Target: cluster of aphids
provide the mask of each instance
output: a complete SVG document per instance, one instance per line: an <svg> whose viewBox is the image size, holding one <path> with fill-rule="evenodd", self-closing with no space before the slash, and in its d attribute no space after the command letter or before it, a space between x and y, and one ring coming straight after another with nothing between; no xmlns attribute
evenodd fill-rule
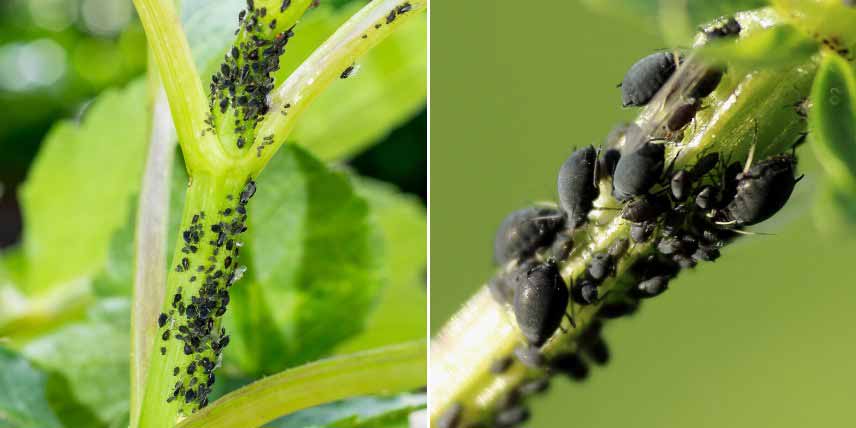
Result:
<svg viewBox="0 0 856 428"><path fill-rule="evenodd" d="M500 273L487 284L492 295L501 305L510 305L526 343L514 351L516 360L544 375L515 389L499 401L491 424L501 427L517 426L529 417L521 398L546 388L549 374L563 373L578 381L589 376L586 360L603 365L609 360L609 349L600 334L604 321L636 312L641 299L652 298L666 291L669 281L683 269L695 267L698 262L717 260L720 249L734 238L742 228L768 219L784 206L799 179L795 178L796 158L791 154L773 156L757 162L729 162L717 153L702 154L686 168L675 169L675 159L667 159L665 144L679 144L666 138L681 132L693 119L704 98L716 89L725 70L721 67L709 67L694 80L657 135L638 135L644 131L636 124L621 128L625 145L598 150L590 146L573 151L558 172L559 206L531 206L511 213L498 228L494 245L494 260L501 268ZM611 189L612 196L620 205L620 220L630 224L626 236L615 239L605 251L592 253L583 271L565 282L557 263L567 260L574 249L574 240L585 237L590 212L603 209L593 206L602 189ZM624 106L645 106L667 82L681 62L681 55L659 51L641 59L628 70L621 87ZM572 328L580 328L576 350L547 358L539 349L559 330L566 316ZM707 39L735 36L740 32L740 24L729 18L705 30ZM599 290L607 279L617 276L618 268L630 247L645 245L626 260L619 284L603 296ZM592 320L578 327L573 317L576 307L600 304ZM439 422L441 427L455 427L463 409L454 404ZM493 365L498 376L512 364L511 355Z"/></svg>
<svg viewBox="0 0 856 428"><path fill-rule="evenodd" d="M229 343L229 337L220 325L220 321L225 313L230 300L229 289L243 274L245 267L239 266L237 261L242 243L238 236L246 230L246 205L257 189L253 180L249 180L239 195L227 195L227 205L235 204L217 213L200 212L192 217L189 227L182 232L184 256L175 267L175 271L180 275L182 284L171 298L169 311L159 314L158 322L160 342L157 346L163 356L167 353L166 341L173 340L181 342L179 347L184 355L191 356L191 361L185 366L173 367L173 374L177 379L174 386L167 394L166 402L178 400L184 413L188 414L208 404L208 395L215 380L214 370L220 365L222 351Z"/></svg>
<svg viewBox="0 0 856 428"><path fill-rule="evenodd" d="M243 148L254 136L254 129L258 120L269 111L268 96L274 88L274 79L272 74L280 68L280 57L284 52L286 44L293 35L292 27L279 32L276 19L269 16L267 7L256 8L254 0L247 0L247 6L238 16L239 27L235 34L243 33L227 53L219 69L212 77L209 100L211 112L225 115L231 109L234 129L234 133L238 136L236 142L238 148ZM280 8L281 13L291 5L291 0L284 0Z"/></svg>

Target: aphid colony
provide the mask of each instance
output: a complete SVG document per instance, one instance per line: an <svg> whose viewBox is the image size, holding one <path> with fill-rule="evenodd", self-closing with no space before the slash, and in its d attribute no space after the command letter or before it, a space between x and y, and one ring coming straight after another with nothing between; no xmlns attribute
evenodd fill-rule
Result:
<svg viewBox="0 0 856 428"><path fill-rule="evenodd" d="M269 109L267 98L274 87L274 79L272 73L280 69L280 57L284 52L286 44L294 34L291 27L279 32L276 19L269 17L266 7L256 8L253 0L247 0L247 8L241 11L238 17L239 27L235 34L243 33L225 56L219 70L212 76L209 99L211 112L225 116L231 109L237 147L242 148L254 139L254 129L258 121ZM290 1L284 1L281 7L282 12L290 5Z"/></svg>
<svg viewBox="0 0 856 428"><path fill-rule="evenodd" d="M240 194L226 196L227 205L232 205L217 213L200 212L193 215L188 228L182 231L183 247L181 251L184 255L175 267L175 272L181 276L183 285L179 287L174 296L168 296L170 310L160 314L158 320L159 333L157 346L163 356L167 353L166 341L173 340L181 342L179 348L184 355L191 356L191 362L184 367L173 367L173 374L177 379L173 388L166 393L166 402L178 401L183 412L188 414L208 404L208 395L215 380L214 370L220 365L222 350L228 345L230 338L220 325L230 300L229 289L243 274L245 267L238 265L238 257L242 244L237 237L246 230L246 205L257 189L253 180L248 180Z"/></svg>
<svg viewBox="0 0 856 428"><path fill-rule="evenodd" d="M766 220L784 206L799 179L795 178L796 157L789 154L770 157L759 162L729 163L717 153L702 153L688 167L675 169L675 158L666 157L666 144L678 144L644 135L638 125L624 126L607 136L607 148L599 150L591 146L576 149L560 166L557 182L559 206L541 205L515 210L499 225L494 244L494 260L502 269L487 285L493 298L501 304L510 306L525 342L512 355L495 362L491 371L501 376L516 360L527 367L539 369L540 377L528 381L498 400L491 425L502 427L518 426L530 416L521 399L547 388L549 375L560 373L578 381L588 377L588 361L601 365L609 361L609 350L601 334L604 321L635 313L642 299L655 297L667 290L669 281L683 269L695 267L698 262L717 260L720 249L738 235L740 228ZM621 206L618 217L629 225L627 235L613 240L606 250L579 256L588 258L584 270L572 278L562 278L559 265L574 251L574 239L586 237L583 227L589 220L590 212L607 208L594 207L602 189L611 189L611 195ZM680 55L658 52L641 59L629 69L621 86L623 106L643 106L653 98L680 65ZM666 121L666 133L680 131L691 122L703 99L715 90L725 69L709 66L688 88L685 103L672 110ZM570 328L579 328L576 350L547 358L539 349L561 330L562 319L569 318ZM741 26L732 18L706 28L703 36L709 39L738 34ZM457 402L437 421L440 428L457 427L462 420L463 407ZM579 327L572 316L577 306L600 305L593 319ZM617 277L610 293L601 296L600 287L611 277ZM616 146L622 140L641 140L641 144ZM633 249L633 257L623 257Z"/></svg>

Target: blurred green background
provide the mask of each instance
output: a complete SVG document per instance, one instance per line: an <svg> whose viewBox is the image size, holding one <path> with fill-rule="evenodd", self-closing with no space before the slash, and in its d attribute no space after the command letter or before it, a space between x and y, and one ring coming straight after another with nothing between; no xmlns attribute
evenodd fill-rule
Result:
<svg viewBox="0 0 856 428"><path fill-rule="evenodd" d="M122 86L144 73L146 66L145 36L130 0L2 0L0 4L0 105L4 105L0 119L0 241L0 250L19 241L23 226L17 192L45 136L54 122L65 118L80 119L94 97L107 88ZM424 201L426 197L427 115L423 109L362 152L350 158L347 163L358 173L392 183L405 192L417 195ZM336 1L337 7L348 2Z"/></svg>
<svg viewBox="0 0 856 428"><path fill-rule="evenodd" d="M724 250L722 259L682 274L665 295L646 303L634 317L613 322L604 329L614 357L607 367L594 369L588 382L577 385L557 376L548 395L531 400L534 427L660 427L849 426L853 418L850 408L856 395L856 336L854 332L856 289L849 270L856 248L851 230L817 226L827 221L812 215L820 176L810 150L801 150L801 170L807 174L786 210L760 228L774 235L746 237ZM600 143L614 123L634 117L635 110L621 110L618 84L633 61L666 45L653 28L646 28L642 23L595 14L577 2L554 2L521 8L519 3L505 0L488 5L482 2L436 2L432 3L431 283L431 328L434 333L491 274L492 234L506 213L535 201L555 199L555 176L563 160L577 146Z"/></svg>

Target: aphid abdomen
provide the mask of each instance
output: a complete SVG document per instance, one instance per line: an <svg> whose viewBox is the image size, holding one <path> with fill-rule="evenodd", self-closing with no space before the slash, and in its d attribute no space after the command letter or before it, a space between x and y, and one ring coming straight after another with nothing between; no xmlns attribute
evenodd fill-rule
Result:
<svg viewBox="0 0 856 428"><path fill-rule="evenodd" d="M633 197L646 194L658 181L663 173L665 148L662 144L646 143L637 150L622 155L617 164L613 178L613 196L618 200L623 202Z"/></svg>
<svg viewBox="0 0 856 428"><path fill-rule="evenodd" d="M522 259L532 255L540 248L550 244L558 231L564 225L565 219L563 214L557 209L548 207L528 207L513 212L504 219L496 233L494 243L494 262L500 265L514 259Z"/></svg>
<svg viewBox="0 0 856 428"><path fill-rule="evenodd" d="M566 312L568 301L568 291L555 263L549 261L529 269L526 282L516 290L514 301L514 312L518 326L528 342L534 346L540 346L548 340L559 326Z"/></svg>
<svg viewBox="0 0 856 428"><path fill-rule="evenodd" d="M632 106L642 106L648 103L657 92L666 82L676 69L675 56L672 52L656 52L640 59L630 67L625 75L621 85L622 97L622 103L623 107Z"/></svg>
<svg viewBox="0 0 856 428"><path fill-rule="evenodd" d="M737 189L735 197L725 208L725 214L728 220L733 221L739 225L751 225L759 223L769 218L780 210L785 204L791 195L798 180L794 178L794 170L795 158L790 155L779 155L764 160L754 165L744 174L740 174L737 178Z"/></svg>
<svg viewBox="0 0 856 428"><path fill-rule="evenodd" d="M598 189L595 184L594 170L597 159L597 153L593 146L588 146L574 151L565 161L559 170L557 184L560 205L566 214L569 228L574 229L585 223L593 202L598 197Z"/></svg>

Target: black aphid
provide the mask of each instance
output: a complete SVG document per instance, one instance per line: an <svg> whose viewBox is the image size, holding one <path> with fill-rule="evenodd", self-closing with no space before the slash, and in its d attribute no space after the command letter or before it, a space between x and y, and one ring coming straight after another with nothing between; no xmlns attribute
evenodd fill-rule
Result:
<svg viewBox="0 0 856 428"><path fill-rule="evenodd" d="M655 220L662 214L666 212L670 207L669 203L665 198L661 197L646 195L646 196L636 199L628 203L623 207L620 216L624 219L634 223L638 223L651 222Z"/></svg>
<svg viewBox="0 0 856 428"><path fill-rule="evenodd" d="M695 198L695 203L697 207L701 209L706 210L713 208L716 204L716 196L715 189L711 186L703 186Z"/></svg>
<svg viewBox="0 0 856 428"><path fill-rule="evenodd" d="M678 170L672 177L670 181L670 188L672 196L676 201L681 201L685 200L689 193L692 181L690 173L685 170Z"/></svg>
<svg viewBox="0 0 856 428"><path fill-rule="evenodd" d="M488 284L489 290L496 301L502 304L513 303L515 292L527 279L527 274L530 269L536 265L534 261L530 259L522 262L506 273L500 274L493 278Z"/></svg>
<svg viewBox="0 0 856 428"><path fill-rule="evenodd" d="M557 184L560 205L566 214L569 228L574 229L585 223L593 202L598 197L598 189L595 183L595 172L597 160L597 152L593 146L588 146L574 151L565 161L559 170Z"/></svg>
<svg viewBox="0 0 856 428"><path fill-rule="evenodd" d="M644 222L642 223L633 223L630 228L630 236L633 241L637 243L647 242L651 237L656 228L656 224L649 222Z"/></svg>
<svg viewBox="0 0 856 428"><path fill-rule="evenodd" d="M598 295L597 284L591 280L586 278L579 281L573 286L571 287L570 296L573 301L581 305L588 305L596 303L598 299Z"/></svg>
<svg viewBox="0 0 856 428"><path fill-rule="evenodd" d="M712 93L720 83L724 73L724 68L717 66L712 66L705 70L703 75L695 82L689 92L690 97L694 98L699 100L706 97Z"/></svg>
<svg viewBox="0 0 856 428"><path fill-rule="evenodd" d="M355 69L355 65L349 65L340 75L340 79L345 79L349 77L353 73Z"/></svg>
<svg viewBox="0 0 856 428"><path fill-rule="evenodd" d="M589 374L589 369L585 362L575 353L570 353L559 356L550 362L550 367L560 373L562 373L574 380L580 381L586 379Z"/></svg>
<svg viewBox="0 0 856 428"><path fill-rule="evenodd" d="M256 190L256 186L254 180L249 180L246 184L240 195L239 203L243 205L246 205L251 197L255 194Z"/></svg>
<svg viewBox="0 0 856 428"><path fill-rule="evenodd" d="M504 357L495 360L491 365L490 371L495 374L500 374L505 372L509 368L513 361L510 357Z"/></svg>
<svg viewBox="0 0 856 428"><path fill-rule="evenodd" d="M495 418L496 427L514 427L528 420L530 416L528 409L521 405L499 411Z"/></svg>
<svg viewBox="0 0 856 428"><path fill-rule="evenodd" d="M556 238L551 247L550 253L551 253L553 258L557 260L566 260L569 256L573 248L574 243L572 237L565 233L559 233Z"/></svg>
<svg viewBox="0 0 856 428"><path fill-rule="evenodd" d="M442 415L438 418L436 422L437 428L456 428L459 426L461 418L463 411L463 406L459 403L453 403L449 408L444 411Z"/></svg>
<svg viewBox="0 0 856 428"><path fill-rule="evenodd" d="M535 379L522 384L516 390L522 395L531 395L540 393L544 392L549 389L550 382L548 377L544 377L539 379Z"/></svg>
<svg viewBox="0 0 856 428"><path fill-rule="evenodd" d="M693 99L693 100L685 102L678 106L666 122L666 129L671 132L678 131L687 125L694 118L696 113L701 105L700 99Z"/></svg>
<svg viewBox="0 0 856 428"><path fill-rule="evenodd" d="M610 354L608 346L605 340L602 337L598 336L589 341L585 341L581 349L590 360L599 365L605 365L610 360Z"/></svg>
<svg viewBox="0 0 856 428"><path fill-rule="evenodd" d="M629 241L624 238L619 238L612 243L608 249L609 256L613 258L613 260L619 259L621 257L625 254L629 247Z"/></svg>
<svg viewBox="0 0 856 428"><path fill-rule="evenodd" d="M635 313L638 309L638 303L635 301L625 301L607 302L602 305L598 311L597 315L602 318L609 319L619 318L625 316Z"/></svg>
<svg viewBox="0 0 856 428"><path fill-rule="evenodd" d="M170 330L165 330L163 334L162 335L162 340L166 341L167 340L169 339L170 335Z"/></svg>
<svg viewBox="0 0 856 428"><path fill-rule="evenodd" d="M617 164L613 178L613 196L622 202L636 196L640 196L647 193L653 185L657 183L663 173L665 148L662 144L647 142L638 149L630 153L623 153Z"/></svg>
<svg viewBox="0 0 856 428"><path fill-rule="evenodd" d="M513 307L518 326L529 343L539 347L550 338L559 326L566 313L568 301L568 290L555 263L551 260L530 269L527 273L526 281L515 292Z"/></svg>
<svg viewBox="0 0 856 428"><path fill-rule="evenodd" d="M676 55L671 52L656 52L640 59L630 67L625 75L621 85L622 97L622 103L623 107L632 106L642 106L648 103L674 72L676 68Z"/></svg>
<svg viewBox="0 0 856 428"><path fill-rule="evenodd" d="M513 259L520 259L530 256L539 248L549 244L555 236L557 231L564 225L565 218L557 209L549 207L528 207L513 212L504 219L497 231L494 243L494 261L498 264L503 264Z"/></svg>
<svg viewBox="0 0 856 428"><path fill-rule="evenodd" d="M163 327L165 324L168 318L166 314L162 313L161 313L158 318L158 323L159 327Z"/></svg>
<svg viewBox="0 0 856 428"><path fill-rule="evenodd" d="M770 157L754 165L737 176L737 189L735 197L724 209L725 221L732 222L738 225L753 225L768 219L783 207L791 195L796 184L802 177L796 179L794 175L796 158L789 154Z"/></svg>
<svg viewBox="0 0 856 428"><path fill-rule="evenodd" d="M665 291L668 287L668 277L664 276L657 276L640 282L630 290L630 294L634 297L641 298L649 298L657 296Z"/></svg>
<svg viewBox="0 0 856 428"><path fill-rule="evenodd" d="M709 39L713 39L739 35L741 28L740 24L732 16L716 22L703 30L704 35Z"/></svg>
<svg viewBox="0 0 856 428"><path fill-rule="evenodd" d="M697 180L701 178L707 174L715 168L719 163L719 153L710 153L700 158L695 164L694 164L690 170L691 177L693 180Z"/></svg>
<svg viewBox="0 0 856 428"><path fill-rule="evenodd" d="M586 272L591 279L599 283L606 279L609 275L613 274L615 268L613 258L607 253L594 253L590 262L586 268Z"/></svg>
<svg viewBox="0 0 856 428"><path fill-rule="evenodd" d="M692 258L697 261L714 261L720 257L720 250L714 247L709 247L701 246L692 254Z"/></svg>

